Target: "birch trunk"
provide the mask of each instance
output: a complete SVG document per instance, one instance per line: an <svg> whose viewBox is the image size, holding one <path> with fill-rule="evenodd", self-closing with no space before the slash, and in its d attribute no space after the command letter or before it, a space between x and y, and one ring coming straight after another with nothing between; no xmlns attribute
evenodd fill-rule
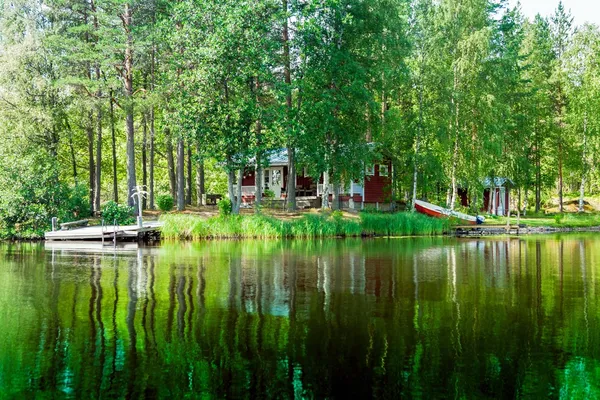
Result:
<svg viewBox="0 0 600 400"><path fill-rule="evenodd" d="M324 171L323 176L323 182L322 203L322 209L328 209L330 208L329 199L329 173Z"/></svg>
<svg viewBox="0 0 600 400"><path fill-rule="evenodd" d="M454 143L453 160L451 177L451 181L452 187L451 189L450 210L454 210L456 201L457 193L457 185L456 172L458 160L458 148L459 150L458 142L458 138L456 138Z"/></svg>
<svg viewBox="0 0 600 400"><path fill-rule="evenodd" d="M451 176L451 186L450 210L454 210L456 201L457 193L457 188L456 171L458 163L459 143L459 113L460 109L459 104L455 97L455 95L458 89L458 75L457 68L458 67L454 66L454 79L452 99L451 102L455 109L454 122L454 146L452 159Z"/></svg>
<svg viewBox="0 0 600 400"><path fill-rule="evenodd" d="M228 173L228 196L232 206L232 212L235 211L234 208L236 199L235 198L234 183L235 185L235 171L229 168Z"/></svg>
<svg viewBox="0 0 600 400"><path fill-rule="evenodd" d="M420 84L419 97L419 128L415 140L414 164L413 169L413 179L412 192L411 207L411 211L415 212L415 205L417 198L418 172L418 160L420 148L420 143L421 137L423 133L423 88Z"/></svg>
<svg viewBox="0 0 600 400"><path fill-rule="evenodd" d="M584 202L585 192L586 178L588 169L587 156L587 115L584 116L583 135L583 147L582 162L583 168L581 178L580 192L578 212L584 212Z"/></svg>
<svg viewBox="0 0 600 400"><path fill-rule="evenodd" d="M257 161L255 169L255 210L258 214L262 203L263 189L263 184L262 186L264 170L262 166L262 158L260 154L257 154L256 161Z"/></svg>
<svg viewBox="0 0 600 400"><path fill-rule="evenodd" d="M336 181L333 185L332 201L331 208L333 210L339 210L340 208L340 184Z"/></svg>
<svg viewBox="0 0 600 400"><path fill-rule="evenodd" d="M241 167L238 171L237 181L237 185L236 196L237 194L235 205L235 214L239 214L242 200L242 183L244 170Z"/></svg>

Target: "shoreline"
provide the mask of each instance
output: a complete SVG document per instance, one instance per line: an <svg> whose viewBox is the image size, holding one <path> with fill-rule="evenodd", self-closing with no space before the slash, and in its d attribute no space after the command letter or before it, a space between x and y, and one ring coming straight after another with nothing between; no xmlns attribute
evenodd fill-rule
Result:
<svg viewBox="0 0 600 400"><path fill-rule="evenodd" d="M596 217L571 219L562 226L541 225L552 220L532 219L519 225L508 225L499 220L497 224L469 225L465 226L455 225L449 220L431 218L420 214L403 212L397 213L364 213L354 216L345 216L339 212L331 213L308 213L288 219L262 214L219 216L208 217L194 214L164 214L159 219L163 223L159 242L218 240L269 239L274 240L356 238L430 237L480 237L541 235L567 233L587 233L600 232L600 226ZM10 237L4 237L1 242L44 242L44 234L34 235L29 234L21 237L17 234Z"/></svg>

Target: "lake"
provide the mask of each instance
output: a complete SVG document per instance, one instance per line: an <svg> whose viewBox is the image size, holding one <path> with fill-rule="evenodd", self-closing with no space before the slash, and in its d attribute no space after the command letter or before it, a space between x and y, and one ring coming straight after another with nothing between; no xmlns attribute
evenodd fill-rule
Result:
<svg viewBox="0 0 600 400"><path fill-rule="evenodd" d="M600 397L600 235L566 235L562 236L488 239L390 239L307 241L223 241L163 245L159 247L88 251L26 243L0 245L0 398L138 398L460 398L464 397L593 398Z"/></svg>

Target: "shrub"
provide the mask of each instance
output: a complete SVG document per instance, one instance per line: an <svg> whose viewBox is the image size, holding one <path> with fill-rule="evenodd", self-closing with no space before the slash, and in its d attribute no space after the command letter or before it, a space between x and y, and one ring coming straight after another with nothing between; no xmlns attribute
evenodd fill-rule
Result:
<svg viewBox="0 0 600 400"><path fill-rule="evenodd" d="M157 196L156 202L157 204L159 209L164 212L167 212L172 210L174 205L174 200L172 196L167 194L165 194Z"/></svg>
<svg viewBox="0 0 600 400"><path fill-rule="evenodd" d="M122 205L118 204L113 201L110 201L104 205L103 210L103 218L107 224L112 224L116 221L117 224L122 225L126 225L134 223L136 221L133 217L133 208L126 205Z"/></svg>
<svg viewBox="0 0 600 400"><path fill-rule="evenodd" d="M556 224L559 225L560 225L564 216L563 214L555 214L553 217Z"/></svg>
<svg viewBox="0 0 600 400"><path fill-rule="evenodd" d="M269 189L265 189L263 193L263 196L266 198L273 198L275 197L275 193L274 191Z"/></svg>
<svg viewBox="0 0 600 400"><path fill-rule="evenodd" d="M232 211L232 204L230 200L226 198L225 199L221 199L218 203L219 214L222 216L227 216L231 215Z"/></svg>

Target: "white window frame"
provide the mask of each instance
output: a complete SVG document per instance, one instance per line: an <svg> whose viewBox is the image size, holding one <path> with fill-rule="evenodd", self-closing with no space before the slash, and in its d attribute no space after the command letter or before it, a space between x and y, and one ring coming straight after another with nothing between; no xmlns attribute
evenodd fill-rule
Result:
<svg viewBox="0 0 600 400"><path fill-rule="evenodd" d="M365 168L365 176L374 176L375 174L375 164L367 164Z"/></svg>
<svg viewBox="0 0 600 400"><path fill-rule="evenodd" d="M389 166L386 164L380 164L379 167L379 176L384 177L388 177L389 175ZM385 170L385 173L382 171Z"/></svg>

